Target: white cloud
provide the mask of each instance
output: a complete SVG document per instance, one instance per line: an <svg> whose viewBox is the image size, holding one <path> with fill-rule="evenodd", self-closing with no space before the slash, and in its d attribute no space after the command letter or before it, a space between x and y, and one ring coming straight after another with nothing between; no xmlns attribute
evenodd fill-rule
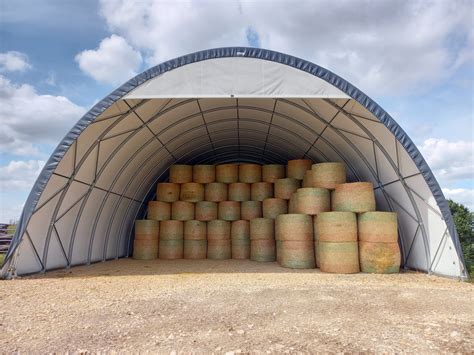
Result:
<svg viewBox="0 0 474 355"><path fill-rule="evenodd" d="M64 96L39 95L33 87L27 84L17 85L0 75L0 120L2 127L0 134L0 152L21 155L33 155L39 155L38 144L57 144L58 140L67 133L85 112L85 109L75 104Z"/></svg>
<svg viewBox="0 0 474 355"><path fill-rule="evenodd" d="M23 53L15 51L7 51L9 52L0 53L0 72L23 72L31 68L31 64L29 63L27 55Z"/></svg>
<svg viewBox="0 0 474 355"><path fill-rule="evenodd" d="M137 74L136 72L139 68L142 62L141 54L130 46L124 38L116 35L113 35L102 40L98 48L94 50L86 50L78 54L75 59L79 64L81 70L99 82L113 84L119 84L127 80L131 77Z"/></svg>
<svg viewBox="0 0 474 355"><path fill-rule="evenodd" d="M451 142L445 139L429 138L423 142L419 148L431 169L434 171L436 177L440 180L441 184L453 182L457 180L474 180L474 141L457 141Z"/></svg>
<svg viewBox="0 0 474 355"><path fill-rule="evenodd" d="M0 222L4 223L6 222L18 220L22 211L24 202L29 191L33 185L45 163L43 160L12 160L6 165L0 167Z"/></svg>
<svg viewBox="0 0 474 355"><path fill-rule="evenodd" d="M4 166L0 166L0 184L2 191L18 191L31 189L34 183L45 163L45 161L39 160L35 160L21 161L13 160Z"/></svg>
<svg viewBox="0 0 474 355"><path fill-rule="evenodd" d="M472 189L458 188L449 189L451 188L442 188L443 192L446 198L462 204L469 208L472 211L474 211L474 190Z"/></svg>
<svg viewBox="0 0 474 355"><path fill-rule="evenodd" d="M473 32L472 27L472 3L468 1L386 1L356 0L334 1L330 0L312 1L300 1L297 6L291 1L196 1L162 2L151 0L100 0L100 13L106 20L110 30L124 37L127 42L145 53L148 64L156 64L170 58L197 50L221 46L248 45L246 35L250 27L258 36L257 40L263 47L289 53L313 61L334 71L369 93L386 94L395 94L428 89L449 76L455 70L472 61Z"/></svg>

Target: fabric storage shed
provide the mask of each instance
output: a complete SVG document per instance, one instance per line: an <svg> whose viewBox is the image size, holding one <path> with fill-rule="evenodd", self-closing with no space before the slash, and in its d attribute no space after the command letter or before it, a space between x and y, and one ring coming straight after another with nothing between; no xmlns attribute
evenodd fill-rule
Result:
<svg viewBox="0 0 474 355"><path fill-rule="evenodd" d="M60 143L44 167L29 196L1 271L1 277L26 274L129 256L134 220L144 215L147 201L152 198L157 182L166 180L169 166L176 162L192 164L228 162L284 163L289 159L304 157L317 161L340 161L346 164L350 181L366 180L374 184L378 209L396 211L399 217L399 237L403 267L458 278L467 278L460 244L448 205L434 176L415 145L397 123L378 105L358 89L335 74L315 64L281 53L262 49L237 47L206 50L170 60L146 71L127 82L93 107L72 129Z"/></svg>

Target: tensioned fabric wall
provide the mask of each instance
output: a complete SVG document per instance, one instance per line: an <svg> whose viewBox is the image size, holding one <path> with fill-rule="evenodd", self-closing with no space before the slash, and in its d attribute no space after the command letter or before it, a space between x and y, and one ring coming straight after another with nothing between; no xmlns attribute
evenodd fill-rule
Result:
<svg viewBox="0 0 474 355"><path fill-rule="evenodd" d="M403 267L458 278L467 277L459 241L447 203L434 176L416 147L399 125L377 104L355 87L333 73L317 65L285 54L261 49L239 47L206 50L181 57L156 66L133 78L96 105L78 122L60 143L41 173L25 205L17 230L1 271L2 278L125 257L130 253L134 219L145 216L147 200L153 198L157 181L166 181L169 166L176 162L192 164L230 162L285 163L288 159L309 158L316 162L340 161L346 164L350 181L371 181L374 185L378 210L397 211L399 220L399 237Z"/></svg>

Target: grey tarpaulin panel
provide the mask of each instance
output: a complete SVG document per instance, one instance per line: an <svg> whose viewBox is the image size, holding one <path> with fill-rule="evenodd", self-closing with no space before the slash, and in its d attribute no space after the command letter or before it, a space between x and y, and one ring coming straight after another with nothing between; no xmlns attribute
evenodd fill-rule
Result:
<svg viewBox="0 0 474 355"><path fill-rule="evenodd" d="M152 196L150 186L165 177L168 165L177 160L195 163L232 161L281 162L295 154L322 161L336 159L347 163L350 177L374 181L379 202L389 209L396 209L403 221L404 266L456 277L467 277L460 244L447 203L435 178L415 145L397 123L379 106L357 88L330 71L310 62L278 52L255 48L233 47L201 51L165 62L146 71L127 82L93 107L73 128L60 143L44 167L27 200L14 237L1 271L3 278L14 272L43 271L55 267L69 266L127 255L132 220L145 212L143 201ZM311 97L311 90L298 97L298 92L280 97L264 98L270 91L263 91L263 97L246 99L245 90L239 93L242 98L212 100L211 96L200 101L189 96L180 98L175 92L169 99L163 93L157 98L130 95L136 88L144 87L154 79L179 68L191 68L193 64L226 58L249 58L291 67L283 73L296 69L330 85L323 88L321 96ZM31 219L37 211L52 218L44 221L44 233L38 233L35 229L41 218ZM453 267L439 259L454 246ZM74 158L74 169L57 168L66 156L68 160ZM86 192L69 197L77 183L86 187ZM71 220L71 231L64 232L55 224ZM131 182L130 171L138 169L140 184ZM102 259L94 246L105 242ZM49 186L52 176L66 183ZM27 267L20 265L27 254L32 259ZM175 139L178 133L186 137L185 143ZM98 210L95 216L88 207L98 205ZM81 218L93 221L90 226L80 222ZM28 252L18 253L23 242ZM392 169L395 173L381 173L380 169ZM234 137L235 126L242 136ZM106 233L105 237L95 237L95 233ZM109 240L109 235L115 235L118 240ZM396 139L389 145L390 134ZM295 134L301 138L294 145ZM135 150L141 142L149 142ZM111 171L120 171L115 178ZM102 152L113 152L104 157ZM395 175L397 181L389 181Z"/></svg>

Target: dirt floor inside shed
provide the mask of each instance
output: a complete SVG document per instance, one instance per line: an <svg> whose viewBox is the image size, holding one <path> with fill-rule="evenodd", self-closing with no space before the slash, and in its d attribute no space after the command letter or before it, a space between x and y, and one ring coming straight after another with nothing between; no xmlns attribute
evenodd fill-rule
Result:
<svg viewBox="0 0 474 355"><path fill-rule="evenodd" d="M474 285L423 274L409 273L394 275L334 275L321 273L317 270L290 270L279 267L274 263L260 263L248 261L187 261L137 261L125 259L0 282L0 349L4 352L56 352L137 351L186 352L194 351L209 353L326 351L429 352L474 352Z"/></svg>

